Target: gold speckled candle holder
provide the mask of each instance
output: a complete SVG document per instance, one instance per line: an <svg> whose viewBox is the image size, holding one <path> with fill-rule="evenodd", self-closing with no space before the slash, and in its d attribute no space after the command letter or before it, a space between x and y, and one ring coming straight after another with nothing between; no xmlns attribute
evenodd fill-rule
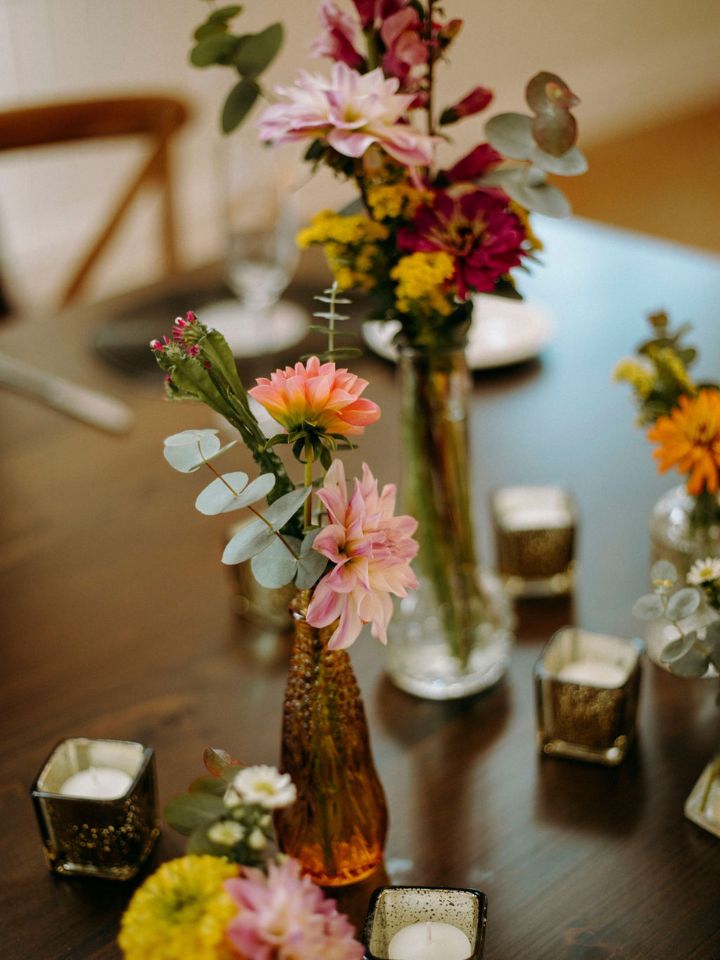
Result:
<svg viewBox="0 0 720 960"><path fill-rule="evenodd" d="M472 952L465 960L483 960L485 932L487 918L487 898L485 894L475 889L414 886L385 886L377 889L372 895L365 924L363 939L366 949L365 960L388 960L390 940L403 928L416 923L437 922L451 924L463 932L469 940Z"/></svg>
<svg viewBox="0 0 720 960"><path fill-rule="evenodd" d="M537 717L537 741L540 754L585 760L615 767L626 757L635 735L637 707L641 673L642 645L640 641L599 634L573 627L565 627L556 633L544 649L534 668Z"/></svg>
<svg viewBox="0 0 720 960"><path fill-rule="evenodd" d="M31 789L31 794L49 869L61 875L85 875L123 880L133 877L148 856L159 833L157 810L154 750L136 742L71 738L62 741L56 746L43 766ZM131 781L122 795L105 799L66 795L61 792L64 784L74 775L91 768L100 771L106 767L127 774Z"/></svg>

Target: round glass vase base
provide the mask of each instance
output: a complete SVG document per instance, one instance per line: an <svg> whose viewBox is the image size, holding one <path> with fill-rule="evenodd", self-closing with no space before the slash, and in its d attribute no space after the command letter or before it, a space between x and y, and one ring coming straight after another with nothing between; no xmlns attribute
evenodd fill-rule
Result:
<svg viewBox="0 0 720 960"><path fill-rule="evenodd" d="M720 556L720 525L713 523L706 526L694 526L692 522L692 513L694 498L688 494L684 486L680 485L671 489L661 496L652 509L649 523L651 554L651 564L659 560L667 560L676 567L680 579L684 579L695 561Z"/></svg>
<svg viewBox="0 0 720 960"><path fill-rule="evenodd" d="M440 701L467 697L492 687L503 677L509 664L513 640L513 618L510 604L501 582L494 574L484 571L481 576L481 584L488 608L489 617L477 624L474 644L466 663L454 656L444 636L441 613L432 602L432 591L427 583L399 604L389 628L386 671L392 682L400 689L419 698Z"/></svg>

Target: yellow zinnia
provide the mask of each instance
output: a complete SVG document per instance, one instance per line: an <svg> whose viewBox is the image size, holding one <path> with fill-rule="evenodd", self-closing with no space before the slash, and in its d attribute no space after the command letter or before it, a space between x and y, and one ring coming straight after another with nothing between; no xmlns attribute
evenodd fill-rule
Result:
<svg viewBox="0 0 720 960"><path fill-rule="evenodd" d="M660 445L653 455L658 461L658 469L661 473L673 467L682 473L688 474L687 488L690 495L698 495L705 491L716 494L719 486L720 464L720 391L704 387L695 397L684 395L680 397L679 404L666 416L661 416L647 434L649 440Z"/></svg>
<svg viewBox="0 0 720 960"><path fill-rule="evenodd" d="M237 906L224 888L224 880L238 876L238 867L222 858L205 855L190 855L164 863L134 894L122 919L119 944L126 960L229 960L237 955L226 941L225 933L227 925L237 912Z"/></svg>

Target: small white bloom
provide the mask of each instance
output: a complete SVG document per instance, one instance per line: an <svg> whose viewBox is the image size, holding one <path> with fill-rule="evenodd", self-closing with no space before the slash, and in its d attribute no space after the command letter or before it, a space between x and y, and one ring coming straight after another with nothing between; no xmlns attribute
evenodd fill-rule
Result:
<svg viewBox="0 0 720 960"><path fill-rule="evenodd" d="M208 838L214 843L224 846L230 847L242 840L245 832L243 827L239 823L232 821L221 821L214 824L208 829L207 834Z"/></svg>
<svg viewBox="0 0 720 960"><path fill-rule="evenodd" d="M231 786L243 802L247 803L256 804L267 809L277 809L285 807L293 803L296 798L296 789L289 774L282 774L274 767L266 765L260 765L242 769L235 777Z"/></svg>
<svg viewBox="0 0 720 960"><path fill-rule="evenodd" d="M687 582L692 585L699 586L705 583L720 579L720 559L710 558L703 560L699 560L694 563L687 576Z"/></svg>
<svg viewBox="0 0 720 960"><path fill-rule="evenodd" d="M223 799L224 805L228 808L232 809L242 804L242 800L231 784L225 792Z"/></svg>
<svg viewBox="0 0 720 960"><path fill-rule="evenodd" d="M262 850L266 845L267 841L266 837L260 828L256 827L250 835L247 842L250 848L257 851Z"/></svg>

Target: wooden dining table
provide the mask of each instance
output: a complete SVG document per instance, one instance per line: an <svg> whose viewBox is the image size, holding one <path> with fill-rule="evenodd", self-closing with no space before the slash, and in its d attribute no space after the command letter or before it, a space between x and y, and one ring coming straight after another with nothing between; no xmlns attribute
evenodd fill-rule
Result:
<svg viewBox="0 0 720 960"><path fill-rule="evenodd" d="M376 763L387 794L390 824L384 873L337 894L341 906L360 924L373 886L385 882L480 888L489 898L486 960L718 960L720 956L720 840L683 817L683 802L719 744L720 719L714 682L677 679L648 661L643 671L637 744L617 769L537 755L532 670L544 643L566 623L627 638L643 632L630 610L648 582L648 514L657 497L681 478L657 474L626 389L611 382L612 365L646 335L646 314L664 308L676 322L692 321L701 379L720 377L720 258L581 220L539 223L544 263L519 282L525 297L551 311L555 333L539 357L518 365L475 373L471 411L472 469L478 544L484 563L493 564L487 496L505 484L558 484L573 492L580 512L576 589L570 597L518 602L516 640L508 673L495 687L477 696L449 702L419 700L395 688L384 673L384 649L367 634L350 651L364 696ZM278 762L281 708L290 647L289 634L238 617L232 573L220 563L226 520L201 516L192 506L204 480L172 472L162 457L162 438L187 427L218 426L207 408L164 400L161 376L109 363L103 331L157 308L157 335L168 333L174 313L162 303L200 307L220 275L216 268L36 321L9 323L0 333L0 352L124 399L135 415L133 429L118 437L0 388L0 720L2 732L0 763L0 955L6 960L107 960L121 956L116 941L120 917L139 881L161 862L184 852L183 839L166 826L146 870L133 882L58 877L47 870L28 792L53 744L69 736L133 740L155 747L161 807L201 773L204 747L221 747L246 764ZM393 364L367 353L353 368L371 382L365 394L382 405L381 423L369 428L348 466L367 461L384 483L401 476L396 370ZM276 357L240 364L246 379L268 372ZM314 291L300 273L289 294L307 306ZM240 469L249 461L239 448L231 456Z"/></svg>

